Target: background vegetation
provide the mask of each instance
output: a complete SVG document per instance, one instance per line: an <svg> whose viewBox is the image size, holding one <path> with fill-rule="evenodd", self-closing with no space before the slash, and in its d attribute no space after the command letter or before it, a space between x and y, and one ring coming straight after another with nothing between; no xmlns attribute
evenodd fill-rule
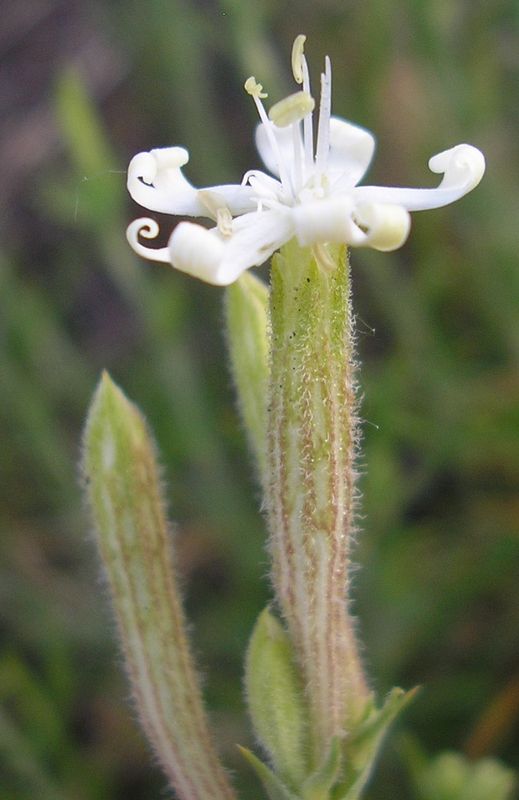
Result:
<svg viewBox="0 0 519 800"><path fill-rule="evenodd" d="M352 254L364 425L361 531L358 536L355 604L373 685L383 694L393 685L425 687L388 745L369 794L371 800L416 797L411 784L419 746L428 754L455 748L474 758L492 754L517 765L519 704L518 499L514 492L519 465L519 272L517 268L519 64L517 44L519 5L513 0L298 0L167 0L129 1L29 0L8 4L2 15L0 91L3 229L0 247L0 438L1 534L0 543L0 796L5 800L149 800L163 796L164 780L154 766L133 717L77 477L80 429L99 371L105 366L147 414L159 442L177 530L177 546L195 644L223 754L248 799L260 796L233 744L250 741L240 690L243 654L249 631L268 594L260 501L234 405L222 334L222 291L134 258L124 240L125 226L139 211L126 196L123 171L134 152L172 143L188 145L192 160L187 172L196 185L239 180L244 170L260 164L251 144L256 111L241 86L252 72L277 100L288 87L290 46L296 33L305 32L315 77L326 52L334 64L334 111L377 132L379 149L369 182L431 186L428 156L464 140L486 151L489 172L478 190L452 208L414 216L412 236L403 250L391 255L357 251Z"/></svg>

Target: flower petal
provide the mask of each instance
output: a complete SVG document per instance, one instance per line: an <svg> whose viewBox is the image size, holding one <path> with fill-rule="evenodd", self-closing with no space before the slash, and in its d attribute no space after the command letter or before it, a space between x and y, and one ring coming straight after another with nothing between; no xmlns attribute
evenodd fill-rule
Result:
<svg viewBox="0 0 519 800"><path fill-rule="evenodd" d="M342 243L357 247L368 246L378 250L387 251L400 247L407 238L410 227L410 215L402 206L386 204L364 204L356 207L352 202L351 196L345 194L305 203L292 209L291 214L295 236L301 246L310 246L329 242Z"/></svg>
<svg viewBox="0 0 519 800"><path fill-rule="evenodd" d="M256 129L255 136L256 146L260 156L268 171L279 179L280 175L278 159L273 149L264 123L260 123ZM294 162L294 135L292 126L284 127L278 127L274 123L270 123L279 149L280 157L287 166L292 177ZM299 132L299 146L302 151L302 140Z"/></svg>
<svg viewBox="0 0 519 800"><path fill-rule="evenodd" d="M361 244L365 238L365 234L355 223L352 217L354 207L351 198L348 194L344 194L306 202L292 208L291 213L295 235L300 245L305 246L328 242L345 243L356 245Z"/></svg>
<svg viewBox="0 0 519 800"><path fill-rule="evenodd" d="M188 151L181 147L155 149L137 154L131 161L128 170L127 186L130 194L135 201L149 210L170 214L194 216L212 216L208 206L199 195L199 190L192 186L180 170L189 160ZM255 208L250 187L230 184L212 187L204 191L214 192L221 200L221 205L226 205L234 215Z"/></svg>
<svg viewBox="0 0 519 800"><path fill-rule="evenodd" d="M142 152L133 157L129 165L127 186L130 194L135 201L150 210L164 213L197 215L202 213L202 207L197 198L197 190L186 180L180 169L189 161L189 153L182 147L171 147L152 150L148 152Z"/></svg>
<svg viewBox="0 0 519 800"><path fill-rule="evenodd" d="M330 176L333 190L345 190L353 187L361 180L368 168L375 150L375 137L367 130L338 117L331 117L330 122L330 147L328 155L328 165L327 172Z"/></svg>
<svg viewBox="0 0 519 800"><path fill-rule="evenodd" d="M212 284L219 285L219 269L225 249L225 244L222 236L216 228L209 230L197 224L188 222L182 222L177 225L170 238L168 248L170 262L177 269Z"/></svg>
<svg viewBox="0 0 519 800"><path fill-rule="evenodd" d="M411 211L439 208L457 200L469 192L478 185L485 171L485 160L483 154L476 148L467 144L461 144L455 147L437 154L430 159L429 166L432 171L445 174L438 188L411 189L394 187L356 187L352 193L356 203L376 203L400 205Z"/></svg>
<svg viewBox="0 0 519 800"><path fill-rule="evenodd" d="M126 233L127 240L134 251L139 255L149 260L165 263L169 263L169 253L167 247L161 248L148 248L139 241L139 237L150 239L156 238L159 232L159 226L155 220L148 218L140 218L132 222L128 227Z"/></svg>
<svg viewBox="0 0 519 800"><path fill-rule="evenodd" d="M409 212L401 206L395 205L373 203L357 207L354 214L354 220L365 234L365 241L359 242L359 246L366 246L385 252L397 249L403 245L408 236L411 224L411 220Z"/></svg>
<svg viewBox="0 0 519 800"><path fill-rule="evenodd" d="M288 215L270 211L248 213L233 221L233 233L229 236L224 236L215 228L209 230L191 222L182 222L175 228L169 242L169 254L172 265L180 270L214 285L227 285L233 282L248 268L261 265L291 236L292 228Z"/></svg>

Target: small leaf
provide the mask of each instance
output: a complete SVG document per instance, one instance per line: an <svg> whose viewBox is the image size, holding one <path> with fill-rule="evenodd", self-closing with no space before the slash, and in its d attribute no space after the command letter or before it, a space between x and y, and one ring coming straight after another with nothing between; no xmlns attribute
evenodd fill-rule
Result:
<svg viewBox="0 0 519 800"><path fill-rule="evenodd" d="M292 793L275 773L249 750L238 745L240 751L253 769L261 781L270 799L271 800L298 800L297 796Z"/></svg>
<svg viewBox="0 0 519 800"><path fill-rule="evenodd" d="M344 749L345 755L345 775L343 780L333 793L334 800L358 800L369 778L379 751L383 738L394 719L416 695L417 688L407 692L395 687L389 694L381 708L377 709L372 701L368 702L365 713L355 728L350 732L345 741Z"/></svg>
<svg viewBox="0 0 519 800"><path fill-rule="evenodd" d="M339 777L341 771L343 758L342 747L342 740L338 737L333 737L328 754L324 762L320 768L305 781L302 788L302 797L306 800L327 800L330 795L330 791L336 783Z"/></svg>
<svg viewBox="0 0 519 800"><path fill-rule="evenodd" d="M249 710L256 736L268 754L275 769L287 783L294 788L301 785L306 775L306 739L307 715L302 687L289 639L283 627L267 608L260 615L253 631L246 657L245 686Z"/></svg>

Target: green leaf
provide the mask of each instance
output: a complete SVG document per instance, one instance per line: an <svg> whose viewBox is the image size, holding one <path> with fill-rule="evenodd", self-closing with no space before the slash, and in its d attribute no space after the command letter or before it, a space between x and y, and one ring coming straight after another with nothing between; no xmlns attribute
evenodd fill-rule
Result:
<svg viewBox="0 0 519 800"><path fill-rule="evenodd" d="M407 692L395 687L389 694L381 708L376 708L373 701L368 702L363 716L356 727L349 733L345 741L344 747L345 775L339 786L334 790L333 795L334 800L358 800L370 776L383 739L390 725L396 717L415 696L417 688Z"/></svg>
<svg viewBox="0 0 519 800"><path fill-rule="evenodd" d="M238 396L239 407L251 449L255 457L260 477L265 474L266 448L266 414L269 372L268 314L269 294L268 287L251 273L246 272L226 290L226 309L227 339L233 376Z"/></svg>
<svg viewBox="0 0 519 800"><path fill-rule="evenodd" d="M342 747L342 740L338 737L334 737L331 744L327 757L321 767L304 782L302 789L302 795L305 800L327 800L330 795L330 791L336 783L339 777L341 771L343 758Z"/></svg>
<svg viewBox="0 0 519 800"><path fill-rule="evenodd" d="M293 794L275 774L271 769L246 748L239 746L237 747L253 769L261 781L270 799L271 800L298 800L297 796Z"/></svg>
<svg viewBox="0 0 519 800"><path fill-rule="evenodd" d="M256 736L268 754L275 769L286 783L294 788L300 786L306 775L306 749L307 715L303 690L293 655L291 643L282 625L266 608L260 615L253 631L246 656L245 685L249 710Z"/></svg>

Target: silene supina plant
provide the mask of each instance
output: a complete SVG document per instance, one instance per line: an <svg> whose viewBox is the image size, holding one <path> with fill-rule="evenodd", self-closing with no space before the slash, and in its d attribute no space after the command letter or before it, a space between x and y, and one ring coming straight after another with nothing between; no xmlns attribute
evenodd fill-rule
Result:
<svg viewBox="0 0 519 800"><path fill-rule="evenodd" d="M326 57L317 120L304 48L305 36L296 37L292 53L292 72L299 89L265 111L263 87L251 76L244 84L260 115L255 142L268 172L250 169L240 183L195 189L182 174L189 152L178 145L137 154L128 167L128 189L135 201L152 211L207 219L213 227L185 221L176 224L166 247L150 248L140 240L156 238L160 229L153 218L139 218L128 226L127 239L138 255L165 263L214 285L226 285L227 340L240 408L263 491L269 534L273 604L258 617L246 656L245 686L249 710L261 757L242 749L272 800L355 800L362 795L385 730L412 695L396 688L379 703L364 672L349 600L349 576L357 494L355 460L358 444L354 336L350 297L348 246L390 251L402 246L410 232L410 212L439 207L459 199L478 184L486 167L482 153L464 143L433 156L429 168L443 176L438 188L417 189L358 186L373 156L374 138L368 131L331 115L331 64ZM142 416L105 374L93 401L86 429L84 462L90 502L135 699L144 728L180 800L233 798L234 792L214 748L188 643L153 446ZM247 271L273 256L270 287Z"/></svg>

